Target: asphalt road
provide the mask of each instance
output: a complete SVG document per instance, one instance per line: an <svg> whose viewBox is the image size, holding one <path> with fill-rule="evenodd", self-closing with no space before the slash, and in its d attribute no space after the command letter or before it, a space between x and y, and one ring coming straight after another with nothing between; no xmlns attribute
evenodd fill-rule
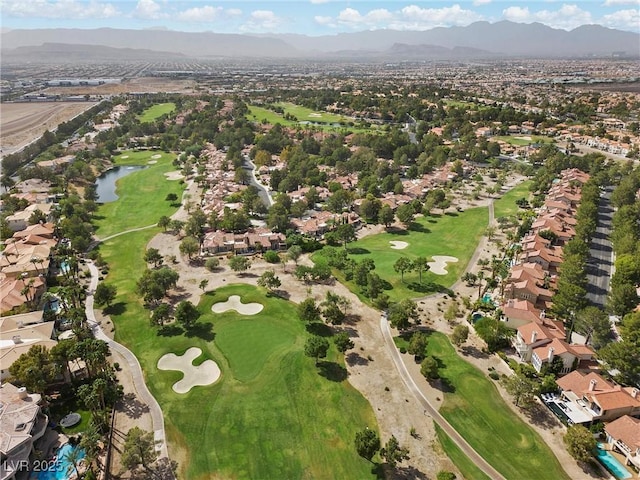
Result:
<svg viewBox="0 0 640 480"><path fill-rule="evenodd" d="M587 297L590 302L596 306L603 307L607 304L607 297L613 264L613 252L610 237L612 224L613 208L610 201L611 195L613 188L608 186L601 196L598 213L598 225L590 246L590 253L587 265L587 277L588 283L587 292Z"/></svg>

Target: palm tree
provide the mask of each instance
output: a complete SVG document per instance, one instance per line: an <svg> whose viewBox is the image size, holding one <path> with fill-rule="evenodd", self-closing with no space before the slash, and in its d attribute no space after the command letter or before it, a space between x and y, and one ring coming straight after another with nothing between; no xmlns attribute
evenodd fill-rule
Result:
<svg viewBox="0 0 640 480"><path fill-rule="evenodd" d="M75 446L64 455L64 459L70 464L67 468L67 474L71 475L75 471L75 478L80 479L84 478L79 469L79 464L82 460L81 455L81 450Z"/></svg>

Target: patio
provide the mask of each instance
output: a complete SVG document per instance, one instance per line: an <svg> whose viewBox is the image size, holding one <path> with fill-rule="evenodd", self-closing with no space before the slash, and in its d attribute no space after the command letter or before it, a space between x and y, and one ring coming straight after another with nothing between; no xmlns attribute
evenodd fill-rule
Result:
<svg viewBox="0 0 640 480"><path fill-rule="evenodd" d="M545 404L560 420L569 425L578 424L590 424L597 415L597 413L593 411L580 399L576 399L576 401L572 401L563 397L552 394L541 394L541 398Z"/></svg>

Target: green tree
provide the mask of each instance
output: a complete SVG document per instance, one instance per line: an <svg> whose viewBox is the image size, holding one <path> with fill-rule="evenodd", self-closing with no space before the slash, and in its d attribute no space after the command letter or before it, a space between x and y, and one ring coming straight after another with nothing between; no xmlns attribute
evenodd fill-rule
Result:
<svg viewBox="0 0 640 480"><path fill-rule="evenodd" d="M153 463L157 460L158 454L155 448L154 436L152 432L146 432L138 427L134 427L128 431L126 436L121 457L122 464L129 470L134 470L141 465L146 472L153 472L152 467Z"/></svg>
<svg viewBox="0 0 640 480"><path fill-rule="evenodd" d="M378 219L379 223L383 225L388 228L392 224L394 220L394 213L391 207L385 204L381 207L379 212Z"/></svg>
<svg viewBox="0 0 640 480"><path fill-rule="evenodd" d="M178 197L176 193L169 193L165 198L166 201L172 202L176 202L178 199Z"/></svg>
<svg viewBox="0 0 640 480"><path fill-rule="evenodd" d="M577 312L576 317L575 330L586 337L585 344L592 343L596 349L598 349L608 343L611 330L611 325L608 316L602 309L593 306L589 306Z"/></svg>
<svg viewBox="0 0 640 480"><path fill-rule="evenodd" d="M597 441L588 429L581 425L571 425L567 430L563 438L566 447L571 456L580 462L585 463L589 461L593 457L593 453L597 445Z"/></svg>
<svg viewBox="0 0 640 480"><path fill-rule="evenodd" d="M355 241L356 237L355 230L352 224L341 224L336 228L335 232L336 236L342 243L345 249L347 248L347 244L353 241Z"/></svg>
<svg viewBox="0 0 640 480"><path fill-rule="evenodd" d="M207 286L208 286L209 280L208 279L204 279L199 282L199 287L203 292L205 291Z"/></svg>
<svg viewBox="0 0 640 480"><path fill-rule="evenodd" d="M316 366L317 366L319 358L325 358L329 347L329 343L327 339L316 335L312 335L312 336L308 338L305 344L304 349L305 355L309 357L314 358Z"/></svg>
<svg viewBox="0 0 640 480"><path fill-rule="evenodd" d="M188 259L191 260L193 256L199 252L200 248L200 243L196 237L190 236L186 236L182 241L179 247L180 252L184 255L187 255Z"/></svg>
<svg viewBox="0 0 640 480"><path fill-rule="evenodd" d="M205 267L208 271L212 272L219 268L220 263L219 259L215 257L210 257L212 258L208 258L205 262Z"/></svg>
<svg viewBox="0 0 640 480"><path fill-rule="evenodd" d="M186 328L188 328L192 326L200 316L200 313L196 307L189 301L184 301L180 302L176 307L174 315L177 322L181 324Z"/></svg>
<svg viewBox="0 0 640 480"><path fill-rule="evenodd" d="M441 470L437 473L436 480L456 480L456 476L453 472Z"/></svg>
<svg viewBox="0 0 640 480"><path fill-rule="evenodd" d="M409 227L413 221L415 214L414 210L413 205L409 204L403 204L398 207L396 211L396 215L399 221L407 227Z"/></svg>
<svg viewBox="0 0 640 480"><path fill-rule="evenodd" d="M515 406L520 406L521 401L524 408L532 405L536 394L538 393L539 386L537 382L521 373L519 373L504 378L502 382L507 392L514 397Z"/></svg>
<svg viewBox="0 0 640 480"><path fill-rule="evenodd" d="M167 228L169 227L171 223L171 219L167 216L161 216L159 220L158 221L157 226L161 228L166 232Z"/></svg>
<svg viewBox="0 0 640 480"><path fill-rule="evenodd" d="M320 320L320 310L315 301L312 297L308 297L299 304L297 308L299 318L305 322L310 323L316 322Z"/></svg>
<svg viewBox="0 0 640 480"><path fill-rule="evenodd" d="M414 332L410 339L409 344L407 351L409 354L413 355L418 358L423 358L425 354L427 346L427 336L422 332Z"/></svg>
<svg viewBox="0 0 640 480"><path fill-rule="evenodd" d="M355 447L358 455L366 459L371 462L372 459L380 448L380 438L376 432L368 428L356 433L355 440Z"/></svg>
<svg viewBox="0 0 640 480"><path fill-rule="evenodd" d="M465 325L457 325L454 329L451 336L451 340L453 344L459 347L461 345L467 340L469 333L469 328Z"/></svg>
<svg viewBox="0 0 640 480"><path fill-rule="evenodd" d="M45 390L52 381L55 375L55 369L48 350L43 345L33 345L27 352L20 355L9 368L10 373L17 383L26 387L28 391L43 394Z"/></svg>
<svg viewBox="0 0 640 480"><path fill-rule="evenodd" d="M165 303L161 303L154 309L151 315L150 319L152 325L156 325L163 326L165 322L169 319L170 315L170 309L169 305Z"/></svg>
<svg viewBox="0 0 640 480"><path fill-rule="evenodd" d="M348 350L354 347L354 343L350 338L347 332L344 331L337 334L333 337L333 341L337 348L341 353L345 353Z"/></svg>
<svg viewBox="0 0 640 480"><path fill-rule="evenodd" d="M422 274L423 272L427 272L429 269L428 261L426 257L419 257L414 260L412 265L414 269L418 271L419 275L419 283L422 284Z"/></svg>
<svg viewBox="0 0 640 480"><path fill-rule="evenodd" d="M234 256L230 258L229 263L230 268L235 272L243 272L249 269L251 262L249 258L244 256Z"/></svg>
<svg viewBox="0 0 640 480"><path fill-rule="evenodd" d="M147 263L151 263L155 268L163 262L163 258L158 249L154 248L150 248L146 250L144 257L144 261Z"/></svg>
<svg viewBox="0 0 640 480"><path fill-rule="evenodd" d="M400 445L395 436L392 435L383 448L380 449L380 453L381 457L385 460L387 464L393 468L399 463L409 459L409 449Z"/></svg>
<svg viewBox="0 0 640 480"><path fill-rule="evenodd" d="M258 286L265 288L271 293L272 292L281 286L281 282L278 276L277 277L274 270L266 270L259 278L257 282Z"/></svg>
<svg viewBox="0 0 640 480"><path fill-rule="evenodd" d="M289 260L293 261L296 266L297 266L298 259L299 259L302 254L302 248L298 245L292 245L287 251L287 256Z"/></svg>
<svg viewBox="0 0 640 480"><path fill-rule="evenodd" d="M421 363L420 373L428 380L434 380L439 378L439 372L438 363L436 359L431 356L427 356Z"/></svg>
<svg viewBox="0 0 640 480"><path fill-rule="evenodd" d="M404 273L410 271L413 267L413 262L408 258L403 256L403 257L398 258L394 264L394 271L401 273L401 280L404 284Z"/></svg>
<svg viewBox="0 0 640 480"><path fill-rule="evenodd" d="M408 299L404 299L399 302L392 304L389 309L388 318L391 326L400 330L408 328L412 320L418 320L419 318L417 307L414 301Z"/></svg>
<svg viewBox="0 0 640 480"><path fill-rule="evenodd" d="M117 296L117 286L104 283L99 283L96 288L94 295L94 301L96 305L101 306L106 305L108 308Z"/></svg>

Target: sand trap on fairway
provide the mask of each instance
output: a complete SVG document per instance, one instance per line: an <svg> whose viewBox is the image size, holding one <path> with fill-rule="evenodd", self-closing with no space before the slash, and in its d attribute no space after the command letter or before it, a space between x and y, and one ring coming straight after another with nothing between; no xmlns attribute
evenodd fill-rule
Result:
<svg viewBox="0 0 640 480"><path fill-rule="evenodd" d="M158 361L157 368L161 370L171 370L183 372L183 378L171 387L177 393L181 394L188 393L194 386L204 386L212 384L219 379L221 372L217 364L212 360L208 359L197 366L193 366L193 361L202 354L202 349L195 347L191 347L181 356L170 353L163 355Z"/></svg>
<svg viewBox="0 0 640 480"><path fill-rule="evenodd" d="M119 158L123 159L127 159L130 157L127 155L123 155Z"/></svg>
<svg viewBox="0 0 640 480"><path fill-rule="evenodd" d="M180 180L184 178L184 177L180 171L172 171L164 174L167 179L170 180Z"/></svg>
<svg viewBox="0 0 640 480"><path fill-rule="evenodd" d="M388 242L392 245L391 246L390 248L398 250L404 249L408 247L409 245L407 242L403 241L390 241Z"/></svg>
<svg viewBox="0 0 640 480"><path fill-rule="evenodd" d="M153 159L158 159L162 157L162 155L160 154L155 154L150 157Z"/></svg>
<svg viewBox="0 0 640 480"><path fill-rule="evenodd" d="M428 262L430 269L429 271L437 275L446 275L448 272L446 268L448 263L455 263L459 261L458 257L436 255L432 257L434 261L432 262Z"/></svg>
<svg viewBox="0 0 640 480"><path fill-rule="evenodd" d="M322 114L318 113L311 113L307 116L309 117L316 118L322 117Z"/></svg>
<svg viewBox="0 0 640 480"><path fill-rule="evenodd" d="M146 163L150 165L157 164L157 160L151 160Z"/></svg>
<svg viewBox="0 0 640 480"><path fill-rule="evenodd" d="M214 313L223 313L230 310L234 310L242 315L256 315L264 309L263 305L259 303L251 303L245 304L241 303L241 298L237 295L231 295L226 302L219 302L211 306Z"/></svg>

